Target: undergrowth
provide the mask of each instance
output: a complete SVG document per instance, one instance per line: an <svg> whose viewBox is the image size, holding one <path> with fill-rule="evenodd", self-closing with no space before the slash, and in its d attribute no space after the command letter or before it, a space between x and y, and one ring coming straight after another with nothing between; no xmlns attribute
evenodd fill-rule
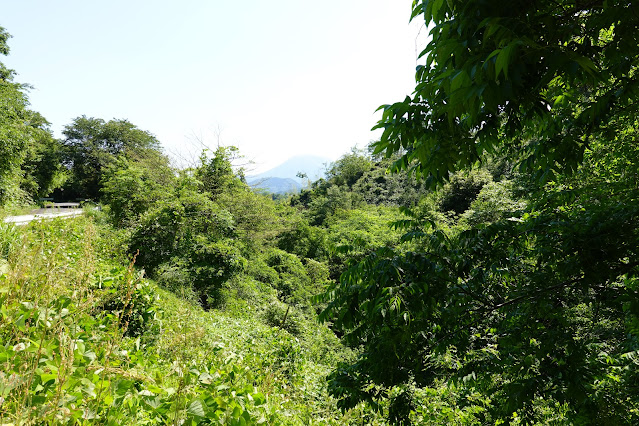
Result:
<svg viewBox="0 0 639 426"><path fill-rule="evenodd" d="M143 277L143 271L136 269L134 258L125 262L111 229L90 217L34 223L22 228L0 225L0 424L150 424L345 424L378 423L378 415L357 409L342 415L326 392L325 377L337 360L348 354L335 343L333 347L325 343L338 340L325 327L311 321L299 320L299 329L294 333L267 321L268 315L250 313L250 305L236 302L231 311L204 311L195 303L163 289Z"/></svg>

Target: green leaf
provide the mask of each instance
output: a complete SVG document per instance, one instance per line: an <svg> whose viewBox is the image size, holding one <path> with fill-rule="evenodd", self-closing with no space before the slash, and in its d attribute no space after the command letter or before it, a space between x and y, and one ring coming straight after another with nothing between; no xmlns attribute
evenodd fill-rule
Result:
<svg viewBox="0 0 639 426"><path fill-rule="evenodd" d="M511 56L513 52L515 46L513 44L509 44L500 50L496 60L495 69L495 78L499 78L500 73L503 71L505 78L508 79L508 70L511 60Z"/></svg>
<svg viewBox="0 0 639 426"><path fill-rule="evenodd" d="M129 380L119 380L115 391L115 394L117 398L121 398L125 396L127 393L132 387L134 383L133 381Z"/></svg>
<svg viewBox="0 0 639 426"><path fill-rule="evenodd" d="M577 56L577 55L572 58L572 59L585 71L592 76L595 76L598 71L596 66L590 58L582 56Z"/></svg>
<svg viewBox="0 0 639 426"><path fill-rule="evenodd" d="M201 417L202 418L206 417L206 415L203 404L200 400L196 399L197 400L193 400L187 409L187 414L197 417Z"/></svg>
<svg viewBox="0 0 639 426"><path fill-rule="evenodd" d="M46 373L40 375L41 383L44 384L45 384L52 380L56 380L58 376L57 374L46 374Z"/></svg>

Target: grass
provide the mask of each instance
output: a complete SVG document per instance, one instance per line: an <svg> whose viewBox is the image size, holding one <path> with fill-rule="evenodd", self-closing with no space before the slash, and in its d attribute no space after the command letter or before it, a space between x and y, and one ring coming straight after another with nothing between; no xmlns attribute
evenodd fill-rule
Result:
<svg viewBox="0 0 639 426"><path fill-rule="evenodd" d="M354 410L343 415L326 391L325 376L340 358L349 355L325 327L313 322L304 323L297 335L269 325L245 303L237 302L227 311L204 311L197 305L146 280L131 261L123 257L116 231L102 225L98 214L71 220L57 220L35 223L19 228L4 224L0 227L0 424L246 424L361 424L364 415L370 425L379 421L375 413Z"/></svg>

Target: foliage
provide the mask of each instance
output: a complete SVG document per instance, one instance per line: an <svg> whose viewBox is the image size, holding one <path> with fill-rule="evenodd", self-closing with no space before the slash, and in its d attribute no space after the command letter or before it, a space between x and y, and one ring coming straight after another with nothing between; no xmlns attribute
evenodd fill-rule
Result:
<svg viewBox="0 0 639 426"><path fill-rule="evenodd" d="M394 160L393 158L375 158L375 163L371 169L362 175L353 187L353 191L361 195L366 203L379 205L412 207L418 204L419 200L428 193L424 183L408 173L404 171L397 173L389 173L389 170Z"/></svg>
<svg viewBox="0 0 639 426"><path fill-rule="evenodd" d="M623 128L623 122L636 116L638 36L636 27L639 20L636 3L621 0L584 2L569 0L554 2L516 2L507 7L497 1L470 1L418 0L413 2L412 19L423 18L432 37L420 56L426 58L426 63L417 67L415 93L401 102L383 106L383 116L377 127L384 129L382 138L375 146L375 153L385 152L388 157L400 152L403 156L393 164L395 169L410 168L433 185L447 180L451 172L469 168L492 152L506 152L526 170L534 172L544 179L551 179L553 173L576 169L593 138L613 134Z"/></svg>
<svg viewBox="0 0 639 426"><path fill-rule="evenodd" d="M291 198L290 205L306 208L304 214L310 224L316 227L326 225L331 217L341 211L348 210L366 209L366 205L382 205L391 207L408 206L415 206L426 193L425 185L405 172L389 175L388 170L392 163L392 159L386 159L371 155L365 151L353 148L350 154L346 154L329 166L325 179L320 179L312 184L311 188Z"/></svg>
<svg viewBox="0 0 639 426"><path fill-rule="evenodd" d="M138 262L154 276L158 267L165 263L180 264L185 266L189 272L194 288L206 306L219 302L219 293L220 285L245 267L245 262L237 242L233 240L234 232L233 218L230 213L209 199L206 195L186 189L180 191L177 198L161 202L142 216L139 225L133 230L129 245L132 252L140 251Z"/></svg>
<svg viewBox="0 0 639 426"><path fill-rule="evenodd" d="M329 166L326 175L326 179L320 179L313 183L310 190L302 190L301 194L292 197L290 202L292 206L302 206L308 209L306 215L310 220L310 224L315 226L322 225L326 219L340 209L350 209L363 205L363 197L359 194L352 191L353 186L372 166L372 162L364 152L353 148L352 152L343 156L337 161Z"/></svg>
<svg viewBox="0 0 639 426"><path fill-rule="evenodd" d="M25 159L22 165L23 177L20 187L34 199L49 197L56 190L62 187L65 183L69 175L68 170L62 165L62 145L59 140L53 138L48 127L48 122L41 117L34 119L34 125L38 120L42 122L37 125L39 130L28 146L25 153ZM33 117L39 117L35 112Z"/></svg>
<svg viewBox="0 0 639 426"><path fill-rule="evenodd" d="M239 156L238 148L232 146L228 147L220 146L215 150L211 158L207 158L207 151L204 151L200 159L201 165L196 169L195 174L196 179L200 182L200 190L209 194L214 199L219 195L227 191L233 186L238 187L242 179L238 179L231 163ZM243 176L241 172L239 176Z"/></svg>
<svg viewBox="0 0 639 426"><path fill-rule="evenodd" d="M637 187L636 112L637 20L636 5L628 2L521 2L506 9L498 2L414 1L413 18L423 15L432 26L432 40L425 49L426 65L418 67L414 95L401 102L387 106L377 127L385 129L381 140L374 144L375 152L401 156L393 165L394 170L410 170L440 191L393 225L405 231L403 246L380 248L346 271L325 294L326 308L321 314L350 346L364 348L355 361L339 365L330 376L330 390L345 409L364 401L383 409L397 423L421 420L417 394L446 381L455 406L472 408L472 422L528 424L553 420L573 424L635 424L638 416L636 315L637 235ZM499 182L476 167L481 161L492 167ZM475 393L480 397L480 406L466 397ZM509 170L511 164L519 164L520 175ZM441 212L447 210L455 213L442 221Z"/></svg>
<svg viewBox="0 0 639 426"><path fill-rule="evenodd" d="M104 221L99 229L90 219L79 218L72 220L34 223L24 228L4 227L0 229L3 262L0 266L0 394L0 423L69 424L101 423L116 424L358 424L362 411L343 416L335 409L335 401L328 396L323 379L331 363L342 358L340 346L332 333L296 309L283 325L298 334L294 338L287 330L262 324L262 315L237 315L220 311L206 311L158 288L129 264L128 268L112 255L112 228ZM275 252L272 263L283 275L307 272L317 278L325 275L317 263L305 268L288 255ZM376 419L375 413L365 413L368 418Z"/></svg>
<svg viewBox="0 0 639 426"><path fill-rule="evenodd" d="M363 151L353 148L350 154L346 154L334 163L331 164L326 173L326 178L334 184L338 186L346 186L350 188L367 172L373 167L371 160L367 157Z"/></svg>
<svg viewBox="0 0 639 426"><path fill-rule="evenodd" d="M325 259L327 255L327 232L322 228L310 225L307 220L303 218L299 218L290 228L285 230L278 235L277 243L277 247L302 258Z"/></svg>
<svg viewBox="0 0 639 426"><path fill-rule="evenodd" d="M172 170L168 164L168 159L159 153L137 160L128 160L124 157L117 158L113 163L106 168L101 179L103 200L109 207L111 216L116 226L121 227L130 225L153 206L168 197L173 186L175 178Z"/></svg>
<svg viewBox="0 0 639 426"><path fill-rule="evenodd" d="M69 169L72 176L63 189L62 197L66 199L84 198L98 201L103 186L101 180L106 169L114 164L118 156L122 156L128 159L137 159L160 158L159 151L159 142L151 133L139 129L134 125L126 120L111 120L107 122L98 118L82 116L74 119L72 123L66 126L63 132L64 138L63 162Z"/></svg>
<svg viewBox="0 0 639 426"><path fill-rule="evenodd" d="M332 278L337 279L349 264L355 263L368 253L380 247L388 245L396 245L399 241L401 233L389 229L389 225L401 217L396 209L380 206L369 206L371 207L349 210L341 210L328 219L326 224L327 234L327 245L332 248L329 258Z"/></svg>
<svg viewBox="0 0 639 426"><path fill-rule="evenodd" d="M0 27L0 54L4 55L8 55L10 50L8 44L8 40L11 36L4 27ZM0 62L0 81L11 81L15 72L7 68L4 64Z"/></svg>
<svg viewBox="0 0 639 426"><path fill-rule="evenodd" d="M0 61L0 206L9 204L18 205L28 204L34 198L46 196L63 183L64 175L59 154L59 145L52 135L47 121L39 114L29 109L27 92L29 86L13 82L14 71L8 69ZM10 52L7 42L10 36L4 28L0 27L0 54L6 55Z"/></svg>
<svg viewBox="0 0 639 426"><path fill-rule="evenodd" d="M415 93L405 101L382 107L382 138L366 151L354 149L328 167L326 175L287 203L278 203L246 186L237 148L221 146L202 155L198 166L178 172L171 168L155 137L126 121L79 117L65 128L63 141L54 140L45 119L29 109L25 86L13 82L13 72L0 65L0 206L48 195L104 201L104 211L90 210L80 219L35 223L20 229L0 223L0 423L211 424L635 424L639 422L639 272L637 106L638 7L631 2L597 1L516 2L507 8L495 1L415 0L412 18L424 17L433 37L417 70ZM0 27L0 53L7 54L8 33Z"/></svg>
<svg viewBox="0 0 639 426"><path fill-rule="evenodd" d="M505 218L508 215L526 208L526 203L521 200L517 200L513 193L514 182L505 180L498 182L492 182L485 185L479 192L468 208L462 215L463 222L471 226L475 226L481 224L489 224Z"/></svg>
<svg viewBox="0 0 639 426"><path fill-rule="evenodd" d="M282 300L290 303L297 304L308 301L313 294L312 292L310 279L304 266L298 257L294 255L278 249L273 249L266 253L265 260L266 265L274 271L274 279L272 285L278 292L278 297Z"/></svg>
<svg viewBox="0 0 639 426"><path fill-rule="evenodd" d="M115 268L110 271L110 276L101 277L97 285L100 290L105 289L104 295L96 304L96 309L115 315L122 326L124 336L139 337L147 333L156 334L158 327L156 315L156 308L157 296L149 284L144 282L140 273L135 276L132 263L128 270L121 268Z"/></svg>
<svg viewBox="0 0 639 426"><path fill-rule="evenodd" d="M38 114L30 110L24 86L13 82L9 74L5 77L0 79L0 205L24 202L32 195L36 195L40 190L39 186L47 187L47 179L43 177L41 181L34 179L24 178L25 173L21 168L27 159L33 161L33 152L44 147L52 140L51 134L46 127L48 123ZM28 181L26 193L21 187ZM5 67L0 64L0 74ZM56 169L57 165L52 165L52 170ZM5 31L0 28L1 34ZM52 164L45 162L47 166Z"/></svg>
<svg viewBox="0 0 639 426"><path fill-rule="evenodd" d="M412 380L426 387L442 375L477 386L490 397L502 401L491 410L496 418L507 418L515 411L534 420L533 403L538 396L567 403L574 420L588 418L603 422L631 424L639 399L630 383L636 380L634 354L638 349L632 326L636 318L630 307L636 297L632 276L637 273L636 249L639 236L632 224L637 212L634 192L616 194L612 203L580 188L573 191L569 205L560 191L549 194L543 214L531 212L516 220L499 221L482 229L472 229L451 237L438 230L422 237L423 250L404 253L384 249L367 258L342 277L342 284L333 288L328 309L323 313L352 345L366 344L366 350L355 364L342 367L333 378L333 386L347 387L346 408L361 400L380 398L370 387L372 382L388 388ZM598 389L614 387L615 400L605 397Z"/></svg>
<svg viewBox="0 0 639 426"><path fill-rule="evenodd" d="M492 182L492 178L488 172L484 170L478 170L471 172L457 173L451 176L450 180L442 189L440 193L440 209L446 212L452 211L456 214L461 214L467 210L483 188L486 185Z"/></svg>

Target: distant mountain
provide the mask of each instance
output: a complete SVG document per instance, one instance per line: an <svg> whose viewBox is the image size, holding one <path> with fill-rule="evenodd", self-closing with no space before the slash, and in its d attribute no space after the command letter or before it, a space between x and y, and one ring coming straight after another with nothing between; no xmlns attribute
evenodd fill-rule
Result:
<svg viewBox="0 0 639 426"><path fill-rule="evenodd" d="M277 194L296 193L301 192L302 184L293 179L289 178L269 177L264 178L251 178L246 181L252 188L265 190L271 193Z"/></svg>
<svg viewBox="0 0 639 426"><path fill-rule="evenodd" d="M265 172L256 175L248 176L247 179L250 182L258 179L273 178L291 179L297 182L303 186L307 183L306 179L301 179L296 176L300 172L305 173L310 180L314 181L324 176L325 165L331 162L330 158L315 156L306 155L308 156L297 156L293 157L276 167Z"/></svg>

